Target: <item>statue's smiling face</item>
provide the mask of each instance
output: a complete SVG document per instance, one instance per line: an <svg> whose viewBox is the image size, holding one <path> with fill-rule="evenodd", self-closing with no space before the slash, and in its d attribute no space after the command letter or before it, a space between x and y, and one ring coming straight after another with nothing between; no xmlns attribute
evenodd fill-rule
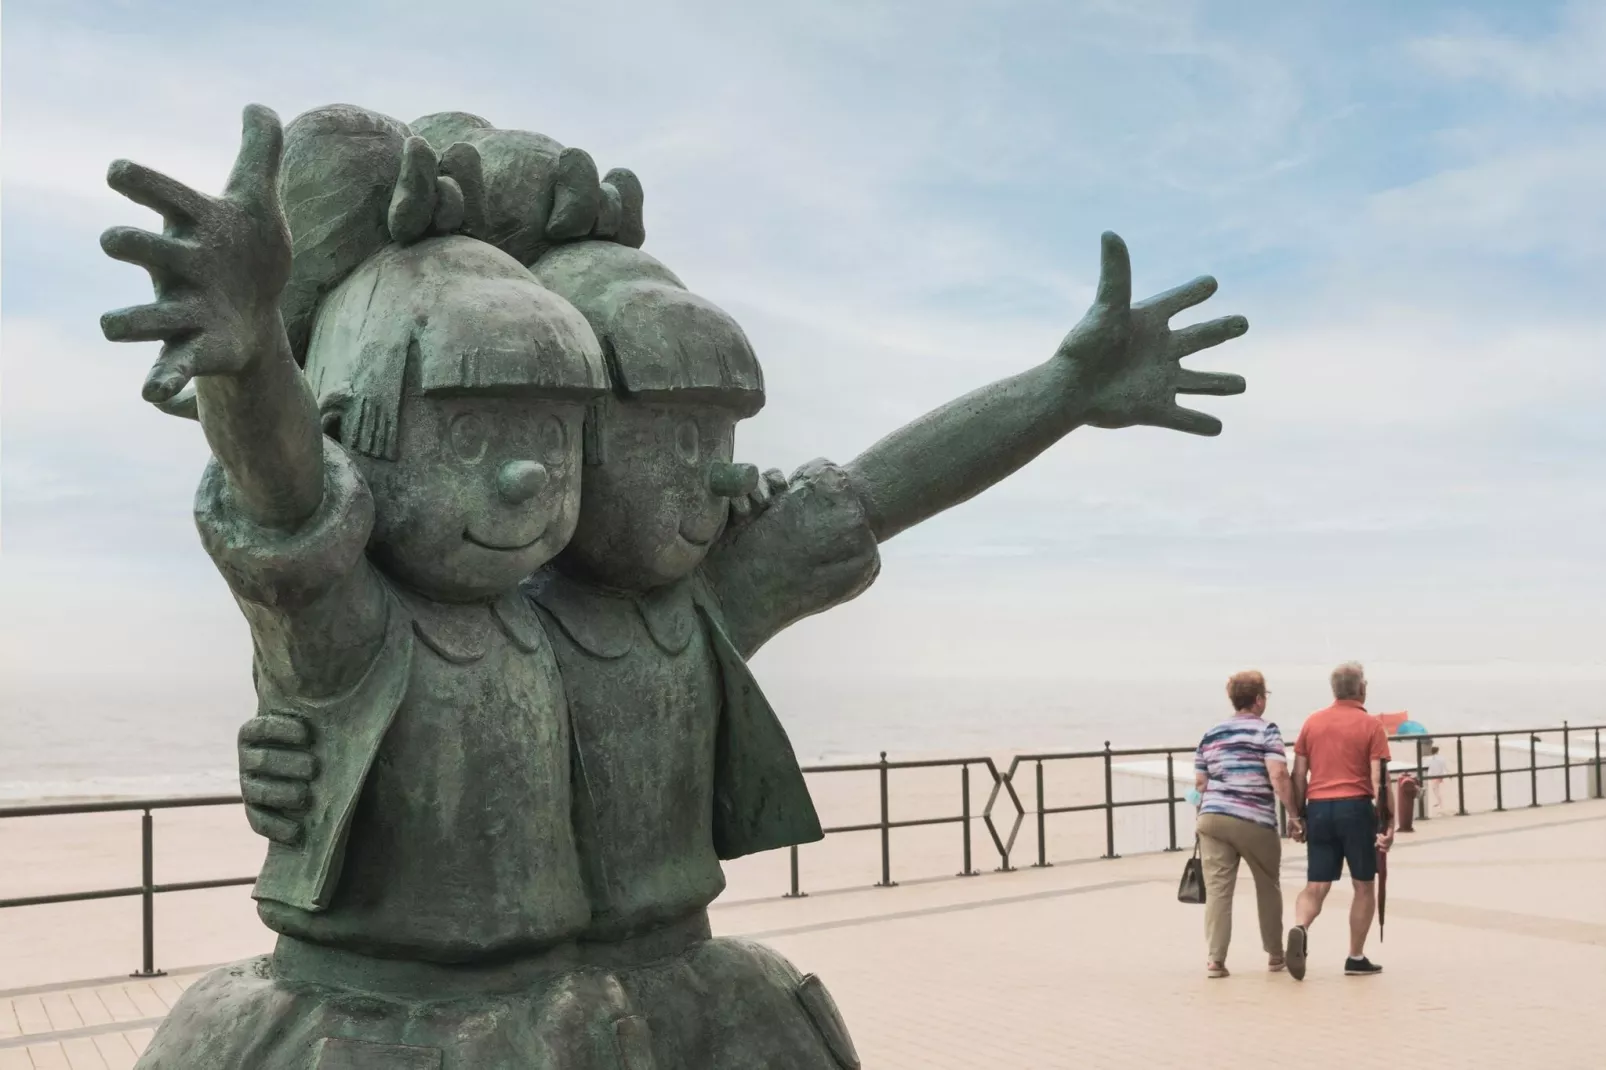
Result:
<svg viewBox="0 0 1606 1070"><path fill-rule="evenodd" d="M369 548L376 562L397 580L433 598L453 603L495 598L552 559L570 538L579 515L582 405L572 402L480 397L426 397L410 392L402 401L397 432L397 461L360 458L375 500L375 523Z"/></svg>
<svg viewBox="0 0 1606 1070"><path fill-rule="evenodd" d="M645 591L684 578L700 565L728 519L728 499L714 490L710 474L716 464L731 462L736 415L728 409L708 403L654 403L630 401L606 403L594 431L602 462L585 467L579 523L563 558L566 565L611 587Z"/></svg>

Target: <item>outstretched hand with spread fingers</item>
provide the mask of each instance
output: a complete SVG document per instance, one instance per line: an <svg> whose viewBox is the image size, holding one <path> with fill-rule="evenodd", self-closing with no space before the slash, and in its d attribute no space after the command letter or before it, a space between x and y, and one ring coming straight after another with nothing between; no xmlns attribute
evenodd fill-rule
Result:
<svg viewBox="0 0 1606 1070"><path fill-rule="evenodd" d="M1208 299L1217 289L1216 279L1206 276L1136 304L1131 303L1131 261L1125 243L1114 233L1103 234L1101 274L1094 305L1061 344L1057 355L1074 363L1078 394L1086 408L1084 423L1106 429L1140 425L1155 426L1211 437L1223 430L1218 418L1178 405L1178 394L1226 396L1243 393L1247 386L1242 376L1184 369L1179 362L1185 357L1243 335L1249 327L1243 316L1228 316L1172 331L1170 318Z"/></svg>
<svg viewBox="0 0 1606 1070"><path fill-rule="evenodd" d="M244 111L242 144L222 197L207 196L163 174L127 160L114 161L108 172L108 185L126 197L161 214L165 223L161 235L134 227L112 227L101 236L102 249L112 258L144 267L150 272L157 299L152 303L110 312L102 317L102 330L108 341L162 341L164 345L144 384L143 397L156 404L168 402L195 376L237 375L246 370L282 326L278 323L279 298L291 271L291 242L277 187L283 148L283 129L275 112L255 104Z"/></svg>

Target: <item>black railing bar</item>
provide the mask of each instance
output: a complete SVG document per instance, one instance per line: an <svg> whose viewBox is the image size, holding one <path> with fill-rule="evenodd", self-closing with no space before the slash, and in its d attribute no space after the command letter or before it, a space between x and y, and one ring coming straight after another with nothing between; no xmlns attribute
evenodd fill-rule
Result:
<svg viewBox="0 0 1606 1070"><path fill-rule="evenodd" d="M107 899L142 895L145 890L141 885L125 888L105 889L83 892L60 893L0 900L0 909Z"/></svg>
<svg viewBox="0 0 1606 1070"><path fill-rule="evenodd" d="M98 900L142 895L147 890L141 886L96 890L84 892L60 893L38 896L0 900L0 909L28 906L45 905ZM201 890L255 884L258 878L251 876L154 885L150 889L152 894Z"/></svg>
<svg viewBox="0 0 1606 1070"><path fill-rule="evenodd" d="M966 820L961 816L947 816L930 818L889 821L884 825L880 821L855 825L822 828L822 834L854 833L872 831L879 831L884 827L889 829L946 824L957 824Z"/></svg>
<svg viewBox="0 0 1606 1070"><path fill-rule="evenodd" d="M962 758L945 758L898 760L889 760L884 763L877 761L870 762L805 766L801 767L803 773L860 772L878 771L883 768L890 769L902 769L948 767L968 765L991 765L991 759L979 757L966 757Z"/></svg>
<svg viewBox="0 0 1606 1070"><path fill-rule="evenodd" d="M0 819L7 818L150 810L240 804L244 801L240 795L226 796L190 796L102 801L97 802L45 804L0 807Z"/></svg>

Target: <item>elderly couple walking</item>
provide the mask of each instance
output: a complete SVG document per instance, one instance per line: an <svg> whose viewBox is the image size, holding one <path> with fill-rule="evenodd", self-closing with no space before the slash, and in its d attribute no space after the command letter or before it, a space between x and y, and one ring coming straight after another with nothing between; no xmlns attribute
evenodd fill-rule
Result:
<svg viewBox="0 0 1606 1070"><path fill-rule="evenodd" d="M1268 694L1264 678L1258 671L1233 675L1226 688L1235 714L1206 732L1195 755L1196 787L1200 795L1198 833L1206 893L1207 976L1228 977L1226 962L1232 927L1232 904L1240 860L1246 863L1255 882L1260 933L1270 969L1304 978L1310 927L1347 863L1354 888L1345 974L1365 977L1382 971L1365 956L1364 946L1375 910L1378 854L1393 844L1393 815L1380 824L1376 805L1389 752L1386 729L1365 711L1366 681L1362 666L1350 662L1334 670L1331 679L1334 704L1308 717L1297 738L1293 771L1289 772L1285 745L1277 725L1264 718ZM1291 837L1308 845L1307 883L1297 900L1295 925L1283 936L1283 904L1280 885L1281 843L1275 806L1279 800L1287 810Z"/></svg>

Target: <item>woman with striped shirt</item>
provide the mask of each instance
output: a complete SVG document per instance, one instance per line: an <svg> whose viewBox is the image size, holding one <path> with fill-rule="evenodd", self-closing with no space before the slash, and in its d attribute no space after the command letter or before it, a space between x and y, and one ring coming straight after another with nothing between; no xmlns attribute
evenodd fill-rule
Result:
<svg viewBox="0 0 1606 1070"><path fill-rule="evenodd" d="M1198 833L1206 890L1207 977L1228 977L1226 962L1232 927L1232 902L1241 859L1247 863L1255 883L1261 939L1272 971L1284 970L1282 939L1283 906L1279 878L1281 848L1275 805L1279 798L1290 813L1296 812L1283 740L1276 725L1264 719L1268 693L1262 673L1242 671L1228 680L1227 691L1235 715L1207 730L1195 754L1196 787L1200 795Z"/></svg>

